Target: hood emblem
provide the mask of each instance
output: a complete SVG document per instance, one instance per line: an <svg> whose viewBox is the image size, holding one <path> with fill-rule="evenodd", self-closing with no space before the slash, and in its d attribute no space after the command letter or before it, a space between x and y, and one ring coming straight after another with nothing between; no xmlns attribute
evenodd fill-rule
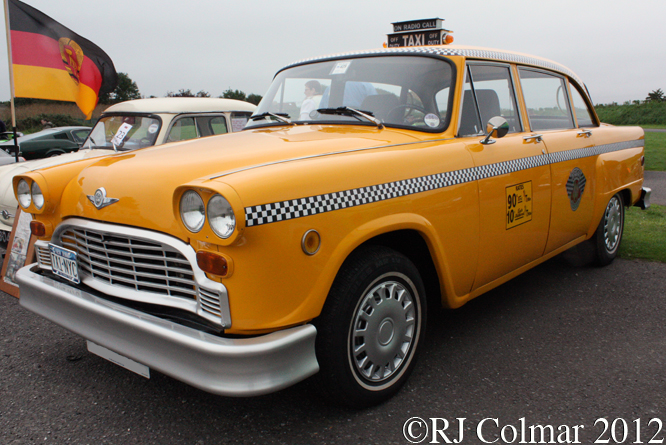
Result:
<svg viewBox="0 0 666 445"><path fill-rule="evenodd" d="M102 187L97 189L94 195L87 195L88 198L93 204L97 209L100 209L110 205L120 200L119 199L113 198L107 198L106 194L106 190Z"/></svg>

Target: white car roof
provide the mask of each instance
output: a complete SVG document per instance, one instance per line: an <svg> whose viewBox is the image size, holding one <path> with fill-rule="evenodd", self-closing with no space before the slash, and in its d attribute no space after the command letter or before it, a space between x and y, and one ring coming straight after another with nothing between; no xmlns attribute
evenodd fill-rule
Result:
<svg viewBox="0 0 666 445"><path fill-rule="evenodd" d="M212 98L173 97L175 98L152 98L132 100L115 104L106 109L104 113L113 112L130 112L153 113L171 113L175 114L179 113L226 112L254 112L256 106L250 103L234 99Z"/></svg>

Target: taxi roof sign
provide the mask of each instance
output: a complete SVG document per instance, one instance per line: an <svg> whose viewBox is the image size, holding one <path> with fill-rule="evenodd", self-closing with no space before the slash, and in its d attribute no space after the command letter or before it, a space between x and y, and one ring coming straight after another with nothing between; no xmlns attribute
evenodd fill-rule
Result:
<svg viewBox="0 0 666 445"><path fill-rule="evenodd" d="M438 18L431 19L426 19L411 21L399 22L395 22L391 23L393 26L393 33L405 32L418 31L430 29L442 29L442 26L444 19Z"/></svg>
<svg viewBox="0 0 666 445"><path fill-rule="evenodd" d="M394 32L393 34L388 34L388 47L426 46L447 44L453 42L453 37L448 35L453 32L442 27L444 19L438 18L433 19L426 19L392 23Z"/></svg>

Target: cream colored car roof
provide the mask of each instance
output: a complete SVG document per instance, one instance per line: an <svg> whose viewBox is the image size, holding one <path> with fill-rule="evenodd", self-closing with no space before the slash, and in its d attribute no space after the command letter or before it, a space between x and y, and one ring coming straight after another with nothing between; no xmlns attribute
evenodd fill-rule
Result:
<svg viewBox="0 0 666 445"><path fill-rule="evenodd" d="M194 112L198 113L207 112L254 112L256 106L250 103L238 100L218 98L206 98L176 97L174 98L153 98L132 100L112 105L103 112L107 113L126 112L151 113L171 113L176 114Z"/></svg>

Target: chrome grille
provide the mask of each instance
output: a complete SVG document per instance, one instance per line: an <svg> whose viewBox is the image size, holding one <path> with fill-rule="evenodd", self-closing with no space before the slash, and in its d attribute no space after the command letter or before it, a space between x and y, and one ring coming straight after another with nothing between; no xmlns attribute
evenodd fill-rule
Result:
<svg viewBox="0 0 666 445"><path fill-rule="evenodd" d="M49 248L48 244L44 244L36 243L35 246L35 251L37 260L40 267L45 268L51 268L51 257Z"/></svg>
<svg viewBox="0 0 666 445"><path fill-rule="evenodd" d="M78 252L78 263L81 272L110 285L129 288L137 291L156 293L173 297L196 299L197 289L192 268L188 260L179 252L170 246L150 240L130 237L123 234L110 234L77 227L66 229L60 236L61 246Z"/></svg>
<svg viewBox="0 0 666 445"><path fill-rule="evenodd" d="M220 308L220 297L218 293L209 291L205 289L201 288L200 291L200 302L202 310L203 310L213 315L221 317L222 315Z"/></svg>

